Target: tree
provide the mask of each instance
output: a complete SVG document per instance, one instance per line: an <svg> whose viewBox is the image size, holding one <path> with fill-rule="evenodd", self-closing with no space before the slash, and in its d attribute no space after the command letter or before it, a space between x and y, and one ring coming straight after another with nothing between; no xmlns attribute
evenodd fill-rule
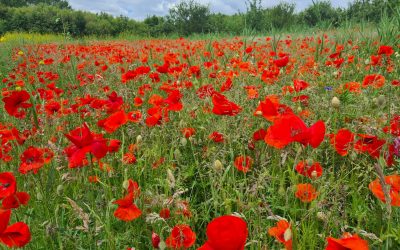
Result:
<svg viewBox="0 0 400 250"><path fill-rule="evenodd" d="M303 18L304 22L310 26L315 26L319 23L323 22L332 24L335 26L339 25L340 11L341 10L333 8L330 2L331 1L318 1L314 2L313 0L313 4L302 12L301 15Z"/></svg>
<svg viewBox="0 0 400 250"><path fill-rule="evenodd" d="M59 8L66 9L71 9L67 0L0 0L0 4L2 4L9 7L21 7L25 6L43 4L55 6Z"/></svg>
<svg viewBox="0 0 400 250"><path fill-rule="evenodd" d="M189 35L193 33L201 33L209 31L209 24L210 10L208 5L203 5L194 1L195 0L191 0L187 1L183 1L179 3L175 6L169 10L169 14L167 19L173 23L177 32L182 35Z"/></svg>
<svg viewBox="0 0 400 250"><path fill-rule="evenodd" d="M294 9L295 11L295 4L291 3L288 3L282 2L277 5L273 7L266 9L265 11L264 18L265 16L266 25L270 26L275 29L281 29L289 27L294 24L295 20Z"/></svg>
<svg viewBox="0 0 400 250"><path fill-rule="evenodd" d="M261 0L247 0L246 3L247 8L246 17L246 28L248 28L252 30L261 31L263 28L263 9L261 5Z"/></svg>

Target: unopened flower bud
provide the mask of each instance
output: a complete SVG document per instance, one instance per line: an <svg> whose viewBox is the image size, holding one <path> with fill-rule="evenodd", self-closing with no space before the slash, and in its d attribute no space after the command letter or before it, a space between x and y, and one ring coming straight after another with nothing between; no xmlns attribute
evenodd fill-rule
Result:
<svg viewBox="0 0 400 250"><path fill-rule="evenodd" d="M139 134L136 138L136 143L139 144L142 142L142 136L140 135Z"/></svg>
<svg viewBox="0 0 400 250"><path fill-rule="evenodd" d="M127 190L129 186L129 181L128 180L124 180L123 185L122 183L123 188Z"/></svg>
<svg viewBox="0 0 400 250"><path fill-rule="evenodd" d="M292 239L292 230L289 228L287 228L284 233L284 239L286 242Z"/></svg>
<svg viewBox="0 0 400 250"><path fill-rule="evenodd" d="M223 169L223 165L220 160L215 160L213 166L214 170L219 172L220 171L224 170Z"/></svg>
<svg viewBox="0 0 400 250"><path fill-rule="evenodd" d="M180 151L178 150L180 149L176 149L174 152L174 156L175 160L179 160L181 157L182 156Z"/></svg>
<svg viewBox="0 0 400 250"><path fill-rule="evenodd" d="M63 193L64 189L63 184L62 186L61 184L57 186L56 192L60 197Z"/></svg>
<svg viewBox="0 0 400 250"><path fill-rule="evenodd" d="M187 139L183 137L180 139L180 142L182 146L186 146L187 144Z"/></svg>
<svg viewBox="0 0 400 250"><path fill-rule="evenodd" d="M331 103L332 107L337 108L341 107L340 106L340 101L336 96L332 98Z"/></svg>
<svg viewBox="0 0 400 250"><path fill-rule="evenodd" d="M384 95L380 95L377 99L377 106L384 106L385 104L385 100L386 102L385 97Z"/></svg>

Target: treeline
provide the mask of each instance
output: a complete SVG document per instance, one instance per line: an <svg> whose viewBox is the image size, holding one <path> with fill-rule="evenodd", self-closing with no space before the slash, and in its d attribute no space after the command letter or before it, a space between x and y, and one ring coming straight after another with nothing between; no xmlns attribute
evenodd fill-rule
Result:
<svg viewBox="0 0 400 250"><path fill-rule="evenodd" d="M313 27L317 26L332 27L337 27L346 22L380 22L383 16L400 18L400 0L355 0L346 8L334 8L329 1L317 1L307 8L299 13L295 12L295 4L283 2L273 7L267 8L262 7L261 0L246 0L247 12L228 15L217 13L211 13L209 5L204 5L192 0L183 1L169 10L169 14L165 17L151 16L142 21L136 21L123 16L115 17L105 13L95 14L87 12L73 10L66 0L0 0L0 34L15 31L46 33L58 33L78 37L87 35L106 36L115 36L124 33L140 36L150 36L155 37L172 35L189 35L197 33L225 33L237 35L246 31L264 32L272 30L289 29L295 27Z"/></svg>

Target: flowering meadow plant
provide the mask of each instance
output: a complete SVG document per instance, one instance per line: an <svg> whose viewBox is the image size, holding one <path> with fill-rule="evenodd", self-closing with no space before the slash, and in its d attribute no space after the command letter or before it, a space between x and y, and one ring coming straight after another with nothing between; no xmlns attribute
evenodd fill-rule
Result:
<svg viewBox="0 0 400 250"><path fill-rule="evenodd" d="M400 249L400 152L400 80L399 33L396 40L388 40L371 33L367 37L348 34L346 38L336 30L326 34L273 37L236 37L224 39L196 40L181 38L172 40L98 41L38 44L9 44L9 54L0 55L10 66L1 69L0 170L0 243L3 247L34 249L174 249L229 250L259 249Z"/></svg>

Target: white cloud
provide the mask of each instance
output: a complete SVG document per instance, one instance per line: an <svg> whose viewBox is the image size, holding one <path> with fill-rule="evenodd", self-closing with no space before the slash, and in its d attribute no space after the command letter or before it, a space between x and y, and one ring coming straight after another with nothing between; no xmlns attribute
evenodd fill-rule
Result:
<svg viewBox="0 0 400 250"><path fill-rule="evenodd" d="M115 16L123 15L138 20L142 20L149 16L153 15L164 16L168 14L168 10L177 3L179 3L179 0L68 0L73 9L89 11L96 13L105 12ZM197 0L197 2L204 4L209 4L210 8L212 12L218 12L226 14L233 14L239 12L246 12L246 0ZM286 2L291 2L296 4L296 10L300 11L312 4L312 0L296 0L298 1L289 0ZM346 7L351 0L332 0L332 5L336 7ZM266 7L270 7L279 3L280 1L275 1L263 0L262 5Z"/></svg>

